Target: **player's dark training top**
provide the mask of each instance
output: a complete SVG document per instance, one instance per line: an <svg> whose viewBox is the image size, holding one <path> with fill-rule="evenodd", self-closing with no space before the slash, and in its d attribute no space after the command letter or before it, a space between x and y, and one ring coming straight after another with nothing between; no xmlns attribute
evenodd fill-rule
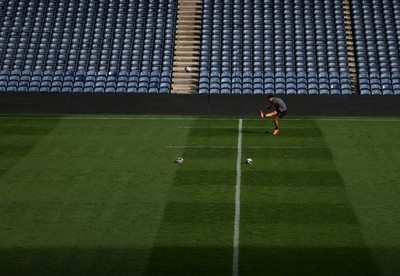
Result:
<svg viewBox="0 0 400 276"><path fill-rule="evenodd" d="M275 97L274 97L273 101L271 103L279 112L283 112L287 110L287 109L286 105L282 99Z"/></svg>

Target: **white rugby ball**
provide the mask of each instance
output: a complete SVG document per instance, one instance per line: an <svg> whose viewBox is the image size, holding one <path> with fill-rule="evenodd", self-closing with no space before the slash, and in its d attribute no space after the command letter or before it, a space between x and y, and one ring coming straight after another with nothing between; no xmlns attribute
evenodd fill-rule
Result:
<svg viewBox="0 0 400 276"><path fill-rule="evenodd" d="M250 158L247 158L246 160L246 164L251 165L253 162L254 161Z"/></svg>
<svg viewBox="0 0 400 276"><path fill-rule="evenodd" d="M177 157L175 161L175 163L181 164L182 162L183 164L183 160L184 161L182 157Z"/></svg>

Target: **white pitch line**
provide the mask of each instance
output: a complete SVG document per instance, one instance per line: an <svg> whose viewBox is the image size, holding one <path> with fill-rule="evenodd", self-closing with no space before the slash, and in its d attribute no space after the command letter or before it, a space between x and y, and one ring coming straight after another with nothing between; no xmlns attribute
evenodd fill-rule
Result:
<svg viewBox="0 0 400 276"><path fill-rule="evenodd" d="M237 147L235 146L209 146L191 145L187 145L189 146L183 145L170 145L168 146L164 146L167 148L205 148L224 149L237 149ZM249 146L247 147L243 147L241 148L258 149L302 149L305 147L271 147L253 146Z"/></svg>
<svg viewBox="0 0 400 276"><path fill-rule="evenodd" d="M338 122L336 121L343 122L341 121L350 122L400 122L400 119L386 118L340 118L341 117L333 118L320 118L316 117L318 118L289 118L285 119L289 121L329 121Z"/></svg>
<svg viewBox="0 0 400 276"><path fill-rule="evenodd" d="M60 116L0 116L0 119L17 119L15 118L22 119L42 119L75 120L140 120L168 120L173 121L177 120L188 121L198 120L201 118L193 117L89 117L91 116L86 117L76 116L78 117L72 116L73 117L67 116L66 117ZM220 118L213 119L211 118L205 118L200 120L224 120L226 119ZM238 119L229 119L229 121L236 120Z"/></svg>
<svg viewBox="0 0 400 276"><path fill-rule="evenodd" d="M237 276L239 271L239 248L240 226L240 197L241 175L241 170L242 148L242 134L243 120L239 119L238 133L238 137L237 150L238 150L236 167L237 167L236 185L235 204L235 218L234 225L233 248L233 256L232 275Z"/></svg>
<svg viewBox="0 0 400 276"><path fill-rule="evenodd" d="M179 129L234 129L237 127L205 127L187 126L182 126L180 127L176 127ZM260 126L256 127L245 127L242 129L265 129L268 127L264 126ZM290 129L304 129L304 127L296 127L286 126L281 128Z"/></svg>
<svg viewBox="0 0 400 276"><path fill-rule="evenodd" d="M227 146L195 146L197 145L189 146L191 145L187 146L183 145L182 146L178 145L174 146L164 146L167 148L207 148L224 149L235 149L238 147L234 146L229 146L231 147Z"/></svg>

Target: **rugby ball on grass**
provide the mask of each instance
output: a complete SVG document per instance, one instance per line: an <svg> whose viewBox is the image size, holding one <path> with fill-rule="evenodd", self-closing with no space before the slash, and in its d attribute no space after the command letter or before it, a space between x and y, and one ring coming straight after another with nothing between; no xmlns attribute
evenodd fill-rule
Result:
<svg viewBox="0 0 400 276"><path fill-rule="evenodd" d="M184 161L182 157L178 157L175 159L175 163L181 164L182 162L183 164L183 160Z"/></svg>

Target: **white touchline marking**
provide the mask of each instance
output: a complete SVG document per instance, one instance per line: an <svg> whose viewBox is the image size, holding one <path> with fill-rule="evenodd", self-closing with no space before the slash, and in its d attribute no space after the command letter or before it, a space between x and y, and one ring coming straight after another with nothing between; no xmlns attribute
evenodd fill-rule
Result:
<svg viewBox="0 0 400 276"><path fill-rule="evenodd" d="M242 148L242 132L243 120L239 119L238 133L238 137L237 152L238 150L236 167L237 167L236 185L235 204L235 217L234 226L233 249L233 258L232 275L237 276L239 271L238 272L239 264L239 239L240 233L239 235L240 229L240 196L241 174L241 170Z"/></svg>
<svg viewBox="0 0 400 276"><path fill-rule="evenodd" d="M169 145L164 147L169 148L206 148L225 149L237 149L237 146L210 146L192 145ZM249 146L247 147L243 147L241 148L258 149L304 149L304 147L295 147L297 146L289 147L275 147L269 146L271 147L253 146ZM309 148L312 149L314 148Z"/></svg>
<svg viewBox="0 0 400 276"><path fill-rule="evenodd" d="M377 119L371 118L314 118L316 119L310 118L306 118L302 119L298 118L289 118L286 120L293 121L331 121L336 122L338 121L343 122L341 121L350 122L400 122L400 119L380 118L375 118Z"/></svg>
<svg viewBox="0 0 400 276"><path fill-rule="evenodd" d="M235 146L230 146L232 147L226 146L195 146L197 145L189 146L191 145L187 146L185 145L179 146L181 145L177 145L175 146L164 146L167 148L207 148L224 149L237 149L237 147Z"/></svg>
<svg viewBox="0 0 400 276"><path fill-rule="evenodd" d="M177 128L182 129L235 129L236 127L201 127L200 127L182 126L181 127L177 127ZM245 127L242 129L265 129L268 127L262 126L253 127L249 126L251 127ZM303 129L306 127L298 127L286 126L281 128L290 129Z"/></svg>
<svg viewBox="0 0 400 276"><path fill-rule="evenodd" d="M171 121L180 120L185 120L189 121L198 120L203 120L203 119L195 117L116 117L91 117L89 114L88 117L74 116L65 116L67 117L59 116L0 116L0 119L13 119L17 118L26 119L47 119L78 120L173 120ZM211 119L213 118L204 118L204 120L226 120L222 118ZM229 118L231 119L227 119L231 121L234 120L238 120L236 119Z"/></svg>

